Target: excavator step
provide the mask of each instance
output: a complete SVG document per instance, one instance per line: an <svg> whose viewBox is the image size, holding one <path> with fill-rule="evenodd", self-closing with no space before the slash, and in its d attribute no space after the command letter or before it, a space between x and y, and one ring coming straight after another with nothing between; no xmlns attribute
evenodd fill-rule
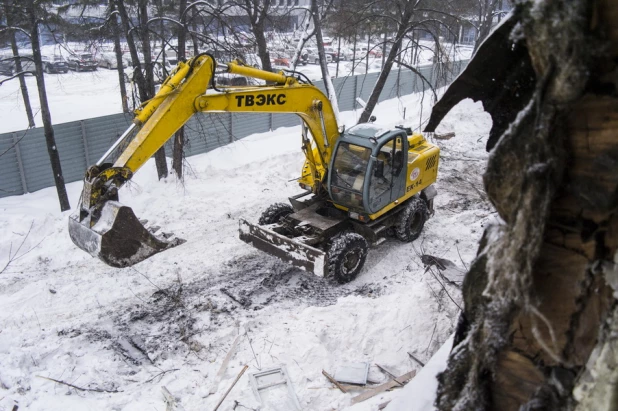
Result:
<svg viewBox="0 0 618 411"><path fill-rule="evenodd" d="M326 253L319 249L313 247L295 239L287 237L265 227L256 225L248 222L243 219L239 219L239 236L241 240L263 251L306 271L311 272L320 277L324 277L325 273Z"/></svg>

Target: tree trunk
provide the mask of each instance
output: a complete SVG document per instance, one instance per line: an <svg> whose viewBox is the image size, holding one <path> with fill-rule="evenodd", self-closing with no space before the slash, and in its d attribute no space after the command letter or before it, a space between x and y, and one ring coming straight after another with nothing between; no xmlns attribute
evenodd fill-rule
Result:
<svg viewBox="0 0 618 411"><path fill-rule="evenodd" d="M34 4L30 0L28 10L29 22L31 26L31 33L30 37L36 73L36 79L41 109L41 114L46 142L55 184L59 200L61 212L71 209L67 194L63 176L59 153L58 152L49 108L46 93L40 47L37 15Z"/></svg>
<svg viewBox="0 0 618 411"><path fill-rule="evenodd" d="M479 15L480 19L476 42L475 41L474 51L476 51L478 47L482 42L489 34L491 30L493 22L493 14L497 6L497 0L485 0L481 3L482 5L480 12L479 10Z"/></svg>
<svg viewBox="0 0 618 411"><path fill-rule="evenodd" d="M183 168L184 146L185 141L184 134L184 126L182 126L175 134L172 159L172 167L178 179L183 180ZM184 26L179 29L178 38L178 50L177 52L178 62L186 60L186 26ZM179 15L181 20L187 5L187 0L180 0L179 5Z"/></svg>
<svg viewBox="0 0 618 411"><path fill-rule="evenodd" d="M28 127L30 128L35 127L35 122L27 87L24 76L19 76L18 80L19 80L21 92L28 121ZM10 32L9 35L13 56L19 57L19 52L16 41L14 32ZM7 4L7 0L5 0L4 8L7 24L7 26L12 27L13 23L12 14L10 8ZM16 72L18 73L23 71L20 58L15 58L15 64Z"/></svg>
<svg viewBox="0 0 618 411"><path fill-rule="evenodd" d="M122 56L122 52L120 40L120 30L116 15L113 15L110 20L111 28L114 39L114 50L117 62L117 68L119 83L122 105L123 112L127 113L129 112L127 91L126 90L124 67L123 66L124 62ZM110 11L115 11L116 9L115 4L110 0Z"/></svg>
<svg viewBox="0 0 618 411"><path fill-rule="evenodd" d="M397 56L404 37L408 29L408 24L412 15L412 10L406 9L400 20L397 33L387 59L369 98L369 99L359 119L358 123L366 123L369 119L373 111L379 100L379 97L389 75L393 64ZM410 7L410 3L406 4Z"/></svg>
<svg viewBox="0 0 618 411"><path fill-rule="evenodd" d="M336 120L338 125L341 125L337 97L328 69L324 48L321 24L321 18L318 6L318 0L312 0L311 7L315 30L317 45L319 59L322 76L328 97L331 103Z"/></svg>
<svg viewBox="0 0 618 411"><path fill-rule="evenodd" d="M463 284L464 307L447 370L441 375L436 405L441 410L463 409L528 410L546 409L617 410L618 350L618 149L618 81L614 75L618 53L618 3L608 0L572 0L538 1L521 2L515 16L525 42L526 56L535 72L534 94L495 144L484 177L486 191L504 223L488 227L480 244L477 258L467 274ZM509 103L498 97L493 106L498 107ZM491 82L496 76L485 76L480 82Z"/></svg>
<svg viewBox="0 0 618 411"><path fill-rule="evenodd" d="M147 8L149 3L145 0L140 0L139 5L138 15L140 26L139 32L142 42L142 49L144 57L144 66L140 65L138 52L133 38L129 33L130 30L129 19L124 3L120 0L116 0L116 4L122 21L123 29L135 68L134 77L137 84L139 95L142 102L146 101L154 96L154 87L153 70L149 37L146 24L148 20ZM164 147L162 147L154 154L157 171L159 179L166 177L168 173Z"/></svg>
<svg viewBox="0 0 618 411"><path fill-rule="evenodd" d="M270 4L270 0L245 0L245 4L249 15L253 34L254 34L256 42L258 54L262 63L262 69L266 71L272 71L272 67L264 32L265 23Z"/></svg>

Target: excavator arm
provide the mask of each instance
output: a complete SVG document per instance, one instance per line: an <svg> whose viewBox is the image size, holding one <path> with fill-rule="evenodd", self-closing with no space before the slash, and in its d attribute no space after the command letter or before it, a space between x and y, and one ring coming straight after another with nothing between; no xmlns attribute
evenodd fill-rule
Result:
<svg viewBox="0 0 618 411"><path fill-rule="evenodd" d="M126 267L137 263L155 254L185 241L175 238L171 239L155 235L144 227L129 207L124 206L118 202L118 191L161 146L197 112L292 113L299 115L304 123L302 139L306 159L299 182L317 193L322 191L334 143L339 133L332 107L327 97L313 85L300 83L296 78L279 73L271 73L233 62L223 66L228 72L267 81L275 84L263 86L208 88L217 67L211 55L198 55L186 63L181 62L162 85L157 95L137 110L133 123L129 128L97 163L87 170L78 211L69 218L69 232L74 244L113 267ZM113 165L104 162L137 128L138 130ZM306 130L310 130L311 138L307 135Z"/></svg>

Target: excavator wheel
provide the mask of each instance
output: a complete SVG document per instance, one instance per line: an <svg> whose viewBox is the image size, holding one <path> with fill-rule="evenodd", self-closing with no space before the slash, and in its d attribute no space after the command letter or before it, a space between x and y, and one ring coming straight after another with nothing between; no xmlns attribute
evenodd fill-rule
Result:
<svg viewBox="0 0 618 411"><path fill-rule="evenodd" d="M413 241L419 237L421 233L428 216L427 206L424 200L419 197L414 197L404 206L404 210L399 213L398 220L395 225L395 232L398 239L404 242L409 242Z"/></svg>
<svg viewBox="0 0 618 411"><path fill-rule="evenodd" d="M328 258L329 274L333 276L338 283L343 284L350 282L358 275L364 265L368 250L368 244L366 240L362 235L352 232L346 232L335 237L331 242L328 253Z"/></svg>
<svg viewBox="0 0 618 411"><path fill-rule="evenodd" d="M258 222L259 225L265 225L278 223L281 219L294 212L293 208L289 204L281 203L274 203L267 208L262 214Z"/></svg>

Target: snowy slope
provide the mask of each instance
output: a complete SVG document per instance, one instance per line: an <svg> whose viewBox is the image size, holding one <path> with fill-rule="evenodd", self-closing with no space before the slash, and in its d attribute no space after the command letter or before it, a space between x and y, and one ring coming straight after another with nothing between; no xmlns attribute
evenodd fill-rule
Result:
<svg viewBox="0 0 618 411"><path fill-rule="evenodd" d="M120 193L121 201L134 209L136 215L187 240L185 244L155 256L129 269L110 268L73 246L67 234L68 212L59 213L54 187L21 196L0 199L0 271L12 255L17 256L0 275L0 409L57 410L126 410L165 409L160 386L166 386L186 411L212 409L246 363L250 367L219 409L232 410L237 402L254 409L258 405L248 382L248 373L285 363L303 410L345 410L358 390L346 395L337 390L320 374L323 369L332 374L344 362L371 362L370 379L383 382L386 378L373 364L377 363L400 375L419 367L406 355L409 351L426 362L453 331L459 311L446 292L460 305L457 287L442 284L421 262L420 253L448 259L461 268L472 260L484 225L496 218L492 208L483 198L481 176L486 156L483 143L492 122L479 105L465 100L444 120L442 131L457 131L454 139L435 142L442 147L436 215L427 222L422 237L408 245L393 239L370 251L365 268L356 280L343 286L305 274L241 242L237 237L239 217L255 221L267 206L299 192L295 181L304 158L300 150L300 127L278 129L272 133L254 135L209 153L189 158L190 171L183 185L173 177L157 183L154 163L148 163ZM416 127L421 123L419 95L382 102L375 111L379 122L390 127L402 123ZM220 383L216 384L216 373L236 336L242 334L238 349ZM372 410L398 394L391 391L349 408L353 410ZM80 391L39 377L49 377L86 388L119 392ZM73 207L81 190L81 182L67 185ZM360 113L346 112L341 115L350 126ZM430 100L423 99L423 121L429 114ZM408 119L401 118L405 105Z"/></svg>

